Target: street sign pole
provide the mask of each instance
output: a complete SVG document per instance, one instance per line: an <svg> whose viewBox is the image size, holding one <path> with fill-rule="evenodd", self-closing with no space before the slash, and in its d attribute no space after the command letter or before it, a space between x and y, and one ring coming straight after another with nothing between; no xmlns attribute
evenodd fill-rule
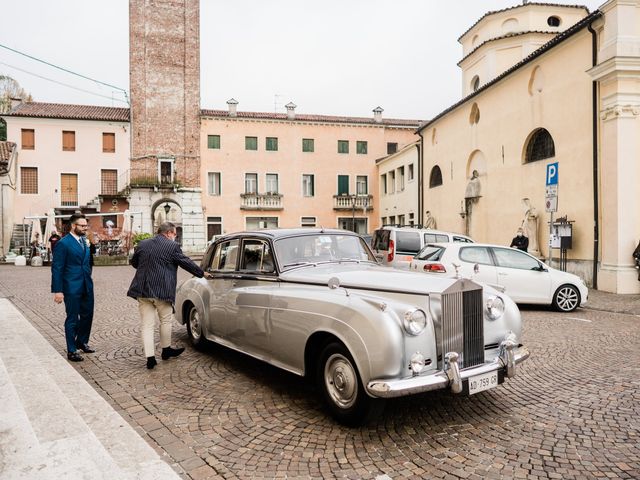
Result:
<svg viewBox="0 0 640 480"><path fill-rule="evenodd" d="M553 224L553 215L557 210L559 181L558 166L558 162L547 164L546 173L546 177L545 181L546 193L545 203L546 207L546 211L550 213L549 230L549 257L548 261L551 268L553 259L552 250Z"/></svg>

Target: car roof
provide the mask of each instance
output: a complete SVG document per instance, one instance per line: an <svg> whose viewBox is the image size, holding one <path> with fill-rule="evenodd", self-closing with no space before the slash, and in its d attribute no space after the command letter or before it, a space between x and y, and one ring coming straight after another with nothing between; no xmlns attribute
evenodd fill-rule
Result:
<svg viewBox="0 0 640 480"><path fill-rule="evenodd" d="M294 236L304 235L325 234L337 234L355 236L360 236L352 231L337 229L315 228L283 228L281 229L272 229L250 230L226 234L218 238L216 241L217 242L234 238L250 236L276 239Z"/></svg>
<svg viewBox="0 0 640 480"><path fill-rule="evenodd" d="M429 233L460 236L466 238L472 238L462 233L445 231L426 228L422 228L407 226L399 227L391 226L387 225L375 230L380 230L411 231L416 232Z"/></svg>

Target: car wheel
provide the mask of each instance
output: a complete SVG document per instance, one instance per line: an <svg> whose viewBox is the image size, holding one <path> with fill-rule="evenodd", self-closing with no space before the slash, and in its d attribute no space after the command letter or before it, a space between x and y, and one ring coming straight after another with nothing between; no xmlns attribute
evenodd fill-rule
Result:
<svg viewBox="0 0 640 480"><path fill-rule="evenodd" d="M563 285L558 288L553 297L553 306L558 310L562 312L572 312L580 305L580 294L576 287L569 285Z"/></svg>
<svg viewBox="0 0 640 480"><path fill-rule="evenodd" d="M327 404L334 418L343 424L350 426L360 425L374 418L382 411L384 404L383 400L369 397L365 391L355 363L345 346L337 342L332 342L325 346L320 356L320 361L318 367L318 383Z"/></svg>
<svg viewBox="0 0 640 480"><path fill-rule="evenodd" d="M201 314L195 306L191 306L188 313L187 320L187 332L193 346L197 347L201 347L205 344L206 340L203 333L203 328L202 324L203 318Z"/></svg>

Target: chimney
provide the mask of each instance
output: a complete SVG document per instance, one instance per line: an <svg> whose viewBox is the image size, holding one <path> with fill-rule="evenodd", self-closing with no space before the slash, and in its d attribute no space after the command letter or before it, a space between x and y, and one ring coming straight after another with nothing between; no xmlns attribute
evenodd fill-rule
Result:
<svg viewBox="0 0 640 480"><path fill-rule="evenodd" d="M229 116L232 117L236 117L237 115L237 106L239 102L233 98L230 98L226 103L228 104L229 112Z"/></svg>
<svg viewBox="0 0 640 480"><path fill-rule="evenodd" d="M287 117L290 121L291 120L295 119L295 108L298 106L293 103L294 102L290 102L286 105L285 106L287 110Z"/></svg>
<svg viewBox="0 0 640 480"><path fill-rule="evenodd" d="M379 106L373 110L374 116L374 121L377 123L381 123L382 121L382 113L384 110Z"/></svg>
<svg viewBox="0 0 640 480"><path fill-rule="evenodd" d="M11 111L12 110L22 103L24 101L20 98L10 98L11 107Z"/></svg>

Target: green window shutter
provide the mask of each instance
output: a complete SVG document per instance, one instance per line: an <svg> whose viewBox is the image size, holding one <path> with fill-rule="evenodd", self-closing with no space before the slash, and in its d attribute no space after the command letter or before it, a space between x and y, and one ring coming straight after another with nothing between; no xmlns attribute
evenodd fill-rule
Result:
<svg viewBox="0 0 640 480"><path fill-rule="evenodd" d="M348 195L349 193L349 176L347 175L339 175L338 178L338 195Z"/></svg>
<svg viewBox="0 0 640 480"><path fill-rule="evenodd" d="M208 135L208 148L211 149L220 149L220 135Z"/></svg>
<svg viewBox="0 0 640 480"><path fill-rule="evenodd" d="M303 139L302 150L304 152L314 152L314 139Z"/></svg>
<svg viewBox="0 0 640 480"><path fill-rule="evenodd" d="M269 151L277 151L278 149L278 138L276 137L266 137L266 150Z"/></svg>
<svg viewBox="0 0 640 480"><path fill-rule="evenodd" d="M338 140L338 153L349 153L349 142L344 140Z"/></svg>
<svg viewBox="0 0 640 480"><path fill-rule="evenodd" d="M245 136L245 149L248 150L257 150L257 137L251 137L247 136L246 138Z"/></svg>
<svg viewBox="0 0 640 480"><path fill-rule="evenodd" d="M367 141L357 141L357 154L367 154L368 146L368 145Z"/></svg>

